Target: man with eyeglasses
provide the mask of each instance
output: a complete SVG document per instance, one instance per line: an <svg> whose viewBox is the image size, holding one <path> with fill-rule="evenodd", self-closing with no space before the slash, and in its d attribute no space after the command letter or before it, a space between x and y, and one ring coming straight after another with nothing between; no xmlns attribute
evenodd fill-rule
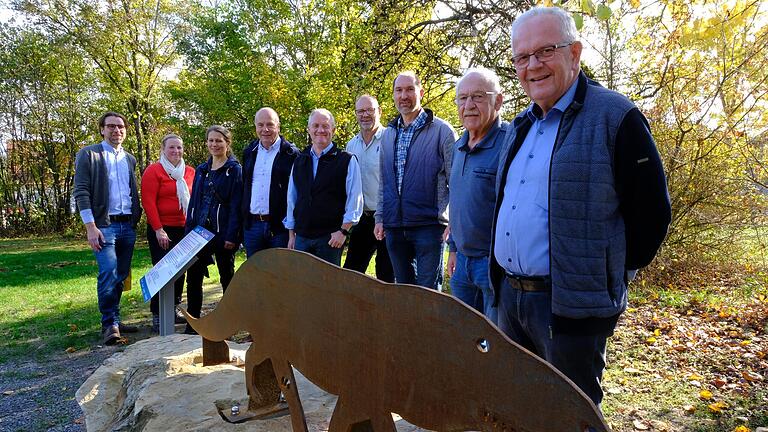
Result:
<svg viewBox="0 0 768 432"><path fill-rule="evenodd" d="M73 196L86 229L88 242L95 256L99 271L97 281L98 306L102 316L102 340L105 345L112 345L123 339L121 333L136 332L138 328L121 323L119 306L125 280L129 275L136 236L135 229L141 215L140 201L135 174L136 158L124 150L122 144L126 136L127 119L117 112L107 112L101 116L98 123L103 139L101 143L82 148L76 155Z"/></svg>
<svg viewBox="0 0 768 432"><path fill-rule="evenodd" d="M582 50L572 16L561 9L540 7L527 11L512 22L513 65L520 83L533 104L513 120L499 163L491 247L490 276L498 301L499 327L513 340L548 361L576 383L598 407L603 397L600 384L604 368L607 339L612 335L620 314L627 308L627 286L637 269L650 264L665 236L672 215L662 164L647 122L635 105L623 95L604 88L580 71L579 63Z"/></svg>
<svg viewBox="0 0 768 432"><path fill-rule="evenodd" d="M454 146L450 183L451 188L449 209L450 217L449 255L447 269L452 294L456 297L485 315L492 322L496 323L496 311L493 291L490 286L488 275L488 259L491 241L491 226L494 208L496 176L499 153L504 142L509 124L502 121L499 114L503 101L499 78L494 72L484 68L473 68L466 71L456 86L456 102L459 118L465 130Z"/></svg>
<svg viewBox="0 0 768 432"><path fill-rule="evenodd" d="M398 283L413 284L440 290L442 285L444 234L448 221L448 180L456 134L448 123L434 115L431 110L422 107L421 102L424 92L421 81L413 71L404 71L397 76L393 83L394 101L399 114L388 126L382 136L380 164L381 176L378 205L375 215L376 224L374 232L378 240L385 239L392 263L395 279Z"/></svg>
<svg viewBox="0 0 768 432"><path fill-rule="evenodd" d="M376 253L375 264L376 277L380 280L387 282L395 282L391 263L385 241L376 239L373 232L375 224L374 214L378 204L378 195L380 179L379 157L380 153L381 139L384 129L380 121L382 112L377 100L373 96L365 94L358 98L355 105L355 115L361 131L347 143L346 150L356 156L360 165L364 203L364 210L359 222L351 232L344 268L365 273L374 252Z"/></svg>
<svg viewBox="0 0 768 432"><path fill-rule="evenodd" d="M294 162L299 152L295 145L280 134L280 120L276 111L269 107L263 107L254 115L254 123L258 139L253 140L243 152L243 197L241 207L243 222L243 241L248 257L263 249L288 246L288 231L282 223L287 211L287 193L290 173Z"/></svg>

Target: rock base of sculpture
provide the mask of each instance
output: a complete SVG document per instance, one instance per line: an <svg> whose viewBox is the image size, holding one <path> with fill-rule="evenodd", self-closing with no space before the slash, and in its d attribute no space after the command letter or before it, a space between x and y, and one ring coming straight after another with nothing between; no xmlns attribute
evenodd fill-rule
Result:
<svg viewBox="0 0 768 432"><path fill-rule="evenodd" d="M182 431L195 430L218 431L291 431L290 417L286 416L235 424L225 422L216 408L227 409L236 404L244 411L249 406L242 366L248 345L230 343L231 364L202 367L202 337L176 334L148 339L136 343L107 359L77 391L76 398L84 413L88 431L132 430L137 431ZM310 431L326 431L336 402L336 396L326 393L295 371L300 396ZM395 416L397 431L424 431Z"/></svg>

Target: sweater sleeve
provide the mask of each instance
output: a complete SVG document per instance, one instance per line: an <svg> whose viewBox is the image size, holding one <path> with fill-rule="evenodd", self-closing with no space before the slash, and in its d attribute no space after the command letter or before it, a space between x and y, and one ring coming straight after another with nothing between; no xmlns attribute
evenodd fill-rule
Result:
<svg viewBox="0 0 768 432"><path fill-rule="evenodd" d="M620 126L616 137L614 158L615 174L620 210L624 219L627 247L626 268L632 270L642 268L650 263L664 240L671 220L671 206L663 166L647 121L636 107L628 112Z"/></svg>
<svg viewBox="0 0 768 432"><path fill-rule="evenodd" d="M141 188L141 199L142 205L146 214L147 222L155 231L163 227L160 219L157 202L160 186L160 182L157 173L157 165L151 164L145 171L142 177Z"/></svg>
<svg viewBox="0 0 768 432"><path fill-rule="evenodd" d="M85 149L81 149L76 155L75 164L75 170L73 192L73 196L84 223L93 222L93 217L91 207L91 190L90 186L91 182L91 164L89 152ZM86 215L83 214L85 211Z"/></svg>

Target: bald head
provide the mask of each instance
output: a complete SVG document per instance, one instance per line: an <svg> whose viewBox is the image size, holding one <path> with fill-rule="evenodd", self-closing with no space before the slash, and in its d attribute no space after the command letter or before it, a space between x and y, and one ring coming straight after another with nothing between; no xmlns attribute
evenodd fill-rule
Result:
<svg viewBox="0 0 768 432"><path fill-rule="evenodd" d="M373 133L381 126L380 122L381 116L381 109L375 97L366 94L358 98L355 105L355 110L356 118L360 127L364 134L369 132Z"/></svg>
<svg viewBox="0 0 768 432"><path fill-rule="evenodd" d="M256 131L262 146L268 148L277 141L280 131L280 122L279 117L276 111L269 107L263 107L257 111L254 120Z"/></svg>

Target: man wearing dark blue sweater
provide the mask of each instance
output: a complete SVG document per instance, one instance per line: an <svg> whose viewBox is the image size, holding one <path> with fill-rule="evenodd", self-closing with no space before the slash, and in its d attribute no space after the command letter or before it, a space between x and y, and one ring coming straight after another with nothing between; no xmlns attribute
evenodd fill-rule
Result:
<svg viewBox="0 0 768 432"><path fill-rule="evenodd" d="M566 375L599 406L603 395L599 385L605 365L606 344L627 304L627 285L637 269L650 264L664 238L672 216L663 168L645 117L625 96L606 89L586 77L579 66L582 47L571 15L558 8L535 8L519 16L512 25L513 62L518 79L533 104L514 119L499 161L489 274L498 300L499 327L512 339L546 360Z"/></svg>

